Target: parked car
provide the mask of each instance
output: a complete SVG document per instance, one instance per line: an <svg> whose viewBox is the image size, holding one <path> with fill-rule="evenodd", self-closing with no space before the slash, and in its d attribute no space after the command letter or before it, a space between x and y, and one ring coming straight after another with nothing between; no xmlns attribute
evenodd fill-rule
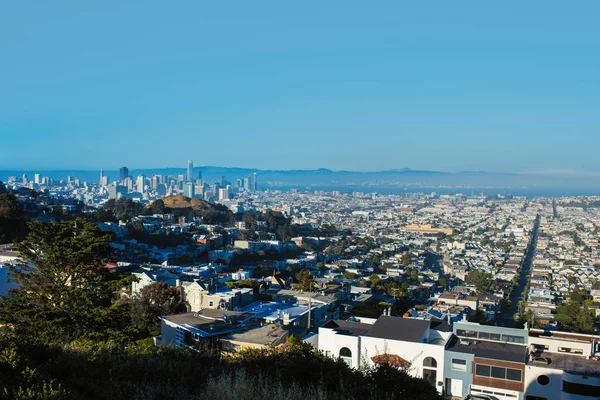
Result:
<svg viewBox="0 0 600 400"><path fill-rule="evenodd" d="M496 397L480 394L469 394L466 398L465 396L465 400L497 400L497 398Z"/></svg>

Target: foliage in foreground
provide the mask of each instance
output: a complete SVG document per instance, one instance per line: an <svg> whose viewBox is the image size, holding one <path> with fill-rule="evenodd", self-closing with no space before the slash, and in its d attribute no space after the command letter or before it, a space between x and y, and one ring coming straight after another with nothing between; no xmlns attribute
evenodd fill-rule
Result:
<svg viewBox="0 0 600 400"><path fill-rule="evenodd" d="M361 371L353 370L342 362L327 358L304 343L292 343L278 349L250 350L240 352L232 357L221 358L216 355L156 348L147 340L124 348L110 343L76 342L61 346L46 346L24 345L0 340L0 398L15 399L168 399L172 398L191 399L253 399L260 398L293 399L439 399L436 390L425 381L411 377L401 370L385 365Z"/></svg>

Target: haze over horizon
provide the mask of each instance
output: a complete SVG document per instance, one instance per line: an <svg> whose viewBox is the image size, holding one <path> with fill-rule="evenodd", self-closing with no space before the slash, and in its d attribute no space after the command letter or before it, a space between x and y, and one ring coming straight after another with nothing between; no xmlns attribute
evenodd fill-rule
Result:
<svg viewBox="0 0 600 400"><path fill-rule="evenodd" d="M0 67L0 170L115 170L124 165L134 169L149 169L158 164L182 169L188 158L201 165L231 165L268 170L315 169L381 171L403 168L445 172L476 171L526 173L594 174L600 171L596 150L600 144L600 67L598 2L584 1L573 4L543 1L494 4L479 3L426 5L386 2L375 8L339 2L206 4L184 1L168 5L157 2L105 2L101 4L61 1L31 6L12 2L0 16L0 34L4 60Z"/></svg>

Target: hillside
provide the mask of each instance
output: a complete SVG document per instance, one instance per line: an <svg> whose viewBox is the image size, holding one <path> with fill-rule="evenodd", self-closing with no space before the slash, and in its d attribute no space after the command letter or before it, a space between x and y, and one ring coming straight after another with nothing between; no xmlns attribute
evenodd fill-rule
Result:
<svg viewBox="0 0 600 400"><path fill-rule="evenodd" d="M145 207L152 208L160 208L156 203L161 201L164 205L164 211L168 213L172 213L178 216L183 216L187 218L196 217L202 218L202 222L208 224L216 224L226 226L233 226L235 223L235 217L232 211L224 205L217 204L198 199L191 199L180 194L176 195L168 196L150 203Z"/></svg>

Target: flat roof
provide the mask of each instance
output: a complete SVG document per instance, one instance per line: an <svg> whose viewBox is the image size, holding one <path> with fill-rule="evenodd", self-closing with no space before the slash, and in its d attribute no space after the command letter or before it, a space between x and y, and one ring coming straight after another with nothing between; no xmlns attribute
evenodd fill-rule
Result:
<svg viewBox="0 0 600 400"><path fill-rule="evenodd" d="M477 340L462 340L455 335L451 340L447 350L456 352L472 354L476 357L493 359L519 363L525 363L527 354L527 348L523 346L505 343L500 343Z"/></svg>
<svg viewBox="0 0 600 400"><path fill-rule="evenodd" d="M266 324L262 326L260 323L252 322L254 323L245 324L240 327L222 339L225 340L264 345L277 344L282 341L288 336L288 332L280 325L274 324Z"/></svg>
<svg viewBox="0 0 600 400"><path fill-rule="evenodd" d="M266 302L267 301L257 301L241 308L242 312L254 314L255 317L274 321L278 319L283 319L285 313L289 313L289 319L291 321L303 315L308 313L309 307L307 305L292 303ZM318 304L312 304L311 309L312 311L325 306Z"/></svg>
<svg viewBox="0 0 600 400"><path fill-rule="evenodd" d="M585 356L560 353L540 352L542 353L536 353L535 359L544 359L548 362L537 362L533 360L528 362L529 365L561 370L569 373L585 375L589 376L600 377L600 361L585 358Z"/></svg>
<svg viewBox="0 0 600 400"><path fill-rule="evenodd" d="M195 313L190 313L174 314L161 317L163 319L183 327L202 336L210 336L225 333L233 330L237 325L230 322L232 316L235 316L239 322L249 319L253 314L224 310L205 309ZM228 323L224 321L225 314L229 319Z"/></svg>

